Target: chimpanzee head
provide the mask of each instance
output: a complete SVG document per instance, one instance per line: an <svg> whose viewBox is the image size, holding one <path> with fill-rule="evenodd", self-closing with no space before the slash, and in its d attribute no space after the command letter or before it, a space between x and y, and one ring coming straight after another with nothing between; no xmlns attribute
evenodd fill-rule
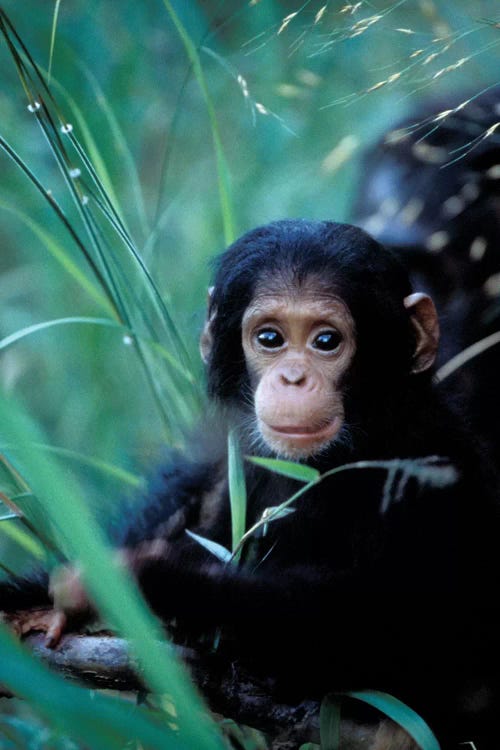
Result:
<svg viewBox="0 0 500 750"><path fill-rule="evenodd" d="M300 459L317 453L336 440L347 418L348 402L365 402L359 391L369 389L371 401L406 385L408 379L431 369L437 347L438 331L435 309L427 295L413 294L406 273L398 260L363 231L352 226L324 221L283 220L255 229L236 241L218 260L214 284L210 296L208 317L201 341L202 354L208 366L209 393L226 404L233 404L253 415L258 433L273 453Z"/></svg>

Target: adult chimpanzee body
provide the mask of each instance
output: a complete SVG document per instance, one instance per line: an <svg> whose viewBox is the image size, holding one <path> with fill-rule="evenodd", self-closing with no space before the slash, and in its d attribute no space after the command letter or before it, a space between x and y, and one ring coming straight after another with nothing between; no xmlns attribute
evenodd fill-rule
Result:
<svg viewBox="0 0 500 750"><path fill-rule="evenodd" d="M356 461L383 462L409 458L404 464L347 469L322 480L294 504L293 512L282 516L245 547L239 567L221 563L187 533L186 529L230 547L231 529L225 457L198 462L174 461L120 542L125 556L154 612L191 636L220 628L219 657L239 661L277 680L276 690L301 698L340 689L373 688L391 692L418 710L445 743L473 740L485 750L498 714L497 597L498 584L497 513L478 459L454 416L441 404L431 382L438 333L434 307L426 295L413 293L401 262L358 228L328 222L282 221L254 230L240 239L219 259L202 344L211 395L223 406L230 423L237 424L245 452L300 460L324 472ZM248 527L261 518L263 511L290 498L300 484L247 462ZM1 606L12 608L22 601L4 590ZM420 464L420 475L412 475L415 463ZM66 589L79 589L73 580Z"/></svg>
<svg viewBox="0 0 500 750"><path fill-rule="evenodd" d="M496 85L481 93L458 94L453 97L427 100L408 118L394 125L365 156L358 192L353 210L354 221L401 257L417 287L430 293L436 304L442 324L441 364L478 341L494 335L500 328L500 257L498 250L500 239L500 132L498 128L500 109L500 86ZM500 374L500 344L495 336L496 344L466 364L453 374L445 388L459 393L469 410L472 427L490 446L495 460L500 460L500 401L498 397L498 381Z"/></svg>

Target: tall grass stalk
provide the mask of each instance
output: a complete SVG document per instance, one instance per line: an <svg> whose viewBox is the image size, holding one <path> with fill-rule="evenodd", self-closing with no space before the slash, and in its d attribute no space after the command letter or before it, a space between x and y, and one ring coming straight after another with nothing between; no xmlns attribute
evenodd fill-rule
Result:
<svg viewBox="0 0 500 750"><path fill-rule="evenodd" d="M243 462L236 430L233 428L228 435L228 476L231 513L232 535L232 548L235 562L238 562L241 552L240 541L245 533L247 504L246 488Z"/></svg>
<svg viewBox="0 0 500 750"><path fill-rule="evenodd" d="M48 83L50 86L51 79L51 75L54 52L56 35L59 13L60 6L61 0L56 0L54 8L52 27L51 31L50 46L49 54L48 73Z"/></svg>
<svg viewBox="0 0 500 750"><path fill-rule="evenodd" d="M202 93L206 106L210 123L217 165L219 194L225 241L227 245L234 241L235 237L234 221L231 203L231 196L229 171L220 133L216 111L208 87L198 51L176 12L169 0L162 0L180 37L192 66L194 74Z"/></svg>
<svg viewBox="0 0 500 750"><path fill-rule="evenodd" d="M132 344L141 364L165 426L168 441L178 444L200 406L201 392L193 375L193 365L177 327L143 259L91 160L77 138L72 125L64 117L42 73L4 12L0 9L0 30L5 38L29 102L28 108L36 118L57 164L85 235L85 240L52 195L14 149L2 138L0 144L51 206L84 256L111 305L115 317L130 333L126 340ZM73 148L76 158L71 157L63 139ZM176 362L176 366L165 367L165 363ZM154 345L146 345L145 340L150 340ZM161 351L161 363L157 357Z"/></svg>
<svg viewBox="0 0 500 750"><path fill-rule="evenodd" d="M140 747L144 750L193 750L197 747L166 726L164 717L147 709L129 704L118 698L114 698L73 685L53 673L25 650L4 625L0 623L0 648L2 655L0 662L0 683L30 703L34 711L56 730L66 733L68 739L80 741L93 750L121 750L125 747ZM28 748L55 748L44 732L40 732L29 741L25 733L17 747L21 750ZM3 748L6 737L13 736L4 720L0 724L0 740ZM27 729L26 725L19 720L17 726ZM61 748L69 747L62 737Z"/></svg>

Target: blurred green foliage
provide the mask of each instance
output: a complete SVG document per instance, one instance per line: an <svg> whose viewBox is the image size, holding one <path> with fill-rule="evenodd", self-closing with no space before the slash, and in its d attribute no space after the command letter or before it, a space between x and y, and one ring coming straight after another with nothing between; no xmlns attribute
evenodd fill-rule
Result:
<svg viewBox="0 0 500 750"><path fill-rule="evenodd" d="M236 234L277 217L346 218L362 150L423 95L440 96L454 90L475 93L498 81L499 18L497 0L379 0L371 2L256 0L176 0L171 5L198 54L230 175L230 198ZM164 407L178 413L180 401L194 420L199 409L194 398L203 373L197 357L197 338L203 319L210 261L225 245L215 154L207 104L166 1L61 0L50 58L55 3L44 0L5 0L3 7L41 70L50 75L50 87L61 111L88 152L161 293L191 359L193 380L163 391ZM38 329L0 350L0 384L8 399L16 399L43 429L46 444L63 451L64 469L95 511L104 515L119 514L119 502L159 460L167 440L158 406L134 346L115 327L77 323ZM110 318L108 309L54 257L58 253L75 265L89 282L95 283L80 253L49 205L12 161L0 152L0 340L47 321L79 317ZM8 45L0 42L0 133L66 211L69 222L80 230L79 220L66 186L21 86ZM0 562L13 568L22 556L12 533L0 534ZM138 273L128 276L137 307L150 305ZM24 490L3 466L1 488L12 497ZM1 450L16 464L16 447L0 431ZM109 465L131 473L119 476Z"/></svg>

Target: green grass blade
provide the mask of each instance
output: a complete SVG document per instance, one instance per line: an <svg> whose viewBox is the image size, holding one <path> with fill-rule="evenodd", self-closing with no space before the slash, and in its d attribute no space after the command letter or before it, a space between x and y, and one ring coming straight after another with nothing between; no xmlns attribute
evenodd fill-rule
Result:
<svg viewBox="0 0 500 750"><path fill-rule="evenodd" d="M415 711L398 699L391 695L383 692L371 690L366 690L342 693L363 702L379 710L403 728L414 740L422 750L440 750L440 744L428 725Z"/></svg>
<svg viewBox="0 0 500 750"><path fill-rule="evenodd" d="M145 343L148 343L158 354L161 358L168 362L169 366L179 374L185 380L192 386L196 386L199 390L199 380L196 379L192 371L181 365L175 355L170 352L161 344L160 344L155 341L151 341L145 340Z"/></svg>
<svg viewBox="0 0 500 750"><path fill-rule="evenodd" d="M322 477L319 478L305 484L299 490L278 506L273 507L268 509L268 513L247 530L241 538L233 553L233 558L240 554L241 549L245 543L256 531L270 523L284 516L286 509L302 496L308 492L314 485L317 481L321 481Z"/></svg>
<svg viewBox="0 0 500 750"><path fill-rule="evenodd" d="M113 202L108 196L92 163L87 156L71 130L70 135L71 141L98 190L99 196L93 195L95 203L109 222L116 233L124 244L140 274L144 283L143 288L148 294L152 307L156 311L176 349L176 369L180 369L177 360L180 359L184 366L184 374L190 370L191 366L190 357L169 310L148 268L131 238L118 212L114 207ZM123 257L115 263L115 269L111 274L111 265L107 263L107 270L112 279L116 292L126 289L133 290L135 285L131 284L123 267ZM121 306L123 310L128 309L146 315L143 302L139 299L135 300L128 306L121 297ZM92 220L94 238L97 239L99 234L96 223ZM152 325L148 325L150 335L154 340L155 334ZM116 276L123 276L120 282ZM194 383L192 376L187 377ZM134 313L128 313L132 319Z"/></svg>
<svg viewBox="0 0 500 750"><path fill-rule="evenodd" d="M254 456L247 456L246 459L256 465L261 466L271 471L305 483L312 483L320 477L320 471L306 465L279 459L266 458Z"/></svg>
<svg viewBox="0 0 500 750"><path fill-rule="evenodd" d="M136 706L132 707L121 699L111 698L70 684L61 677L54 674L26 651L4 625L0 624L0 648L2 655L0 662L0 682L17 695L28 701L41 717L71 737L79 739L94 750L122 750L132 740L142 744L145 750L190 750L190 745L174 732L157 716L146 709Z"/></svg>
<svg viewBox="0 0 500 750"><path fill-rule="evenodd" d="M340 703L338 698L333 695L327 695L321 703L320 712L320 741L321 750L340 750Z"/></svg>
<svg viewBox="0 0 500 750"><path fill-rule="evenodd" d="M162 297L112 203L105 195L96 172L86 157L77 166L70 160L62 139L69 135L74 146L76 142L40 70L5 15L0 8L0 26L8 45L30 103L30 108L37 120L57 164L87 235L88 248L82 241L53 198L24 162L5 141L0 140L0 145L40 190L63 221L91 266L115 311L115 316L131 330L135 329L135 349L166 429L167 438L182 439L182 431L191 422L192 414L186 399L180 397L179 388L171 372L164 375L139 338L145 325L148 337L154 340L160 340L151 315L158 316L174 345L176 357L187 371L191 370L190 358ZM128 257L108 242L108 234L103 232L93 213L80 168L88 164L88 172L103 199L93 195L96 204L128 251ZM137 270L142 283L137 284ZM44 93L39 95L38 85ZM145 305L145 294L149 304Z"/></svg>
<svg viewBox="0 0 500 750"><path fill-rule="evenodd" d="M175 707L178 732L172 734L188 746L202 750L221 750L222 745L214 725L206 713L199 697L184 669L165 648L161 626L145 606L128 573L113 562L113 557L101 530L95 521L76 484L70 475L61 471L56 463L44 453L31 449L29 445L45 443L38 431L12 399L0 395L0 417L3 438L11 445L28 446L23 452L16 451L16 464L27 479L61 546L71 560L79 560L86 586L98 610L115 629L130 641L132 651L140 664L145 682L158 694L169 694ZM61 705L52 697L52 702L61 713ZM92 722L96 718L92 711ZM26 694L21 688L20 695Z"/></svg>
<svg viewBox="0 0 500 750"><path fill-rule="evenodd" d="M91 255L85 244L77 233L59 205L24 161L0 135L0 146L6 153L23 172L50 205L78 247L82 252L98 281L105 292L107 297L116 317L120 320L123 320L121 314L116 304L108 283L105 277Z"/></svg>
<svg viewBox="0 0 500 750"><path fill-rule="evenodd" d="M17 523L13 523L10 519L0 518L0 534L6 535L36 559L42 561L46 560L47 555L44 547L36 537L32 533L22 526Z"/></svg>
<svg viewBox="0 0 500 750"><path fill-rule="evenodd" d="M31 105L39 100L33 97L33 90L35 86L35 81L38 80L41 85L46 97L53 100L52 94L49 87L40 72L28 49L23 42L3 8L0 8L0 30L4 37L14 60L23 87L29 99ZM34 74L34 78L29 72L24 63L22 55L26 58ZM17 51L16 43L21 50L21 54Z"/></svg>
<svg viewBox="0 0 500 750"><path fill-rule="evenodd" d="M96 226L78 179L74 177L74 168L66 153L61 141L59 133L46 106L42 103L41 107L34 113L51 151L86 231L94 256L98 261L93 264L99 269L102 282L106 286L116 307L120 312L120 317L126 325L130 326L130 319L114 275L111 269L109 259L104 251Z"/></svg>
<svg viewBox="0 0 500 750"><path fill-rule="evenodd" d="M91 215L81 199L80 190L75 185L63 153L58 150L58 140L54 141L51 136L50 126L44 120L41 114L37 111L36 115L39 123L53 153L82 219L95 253L99 259L99 263L95 262L81 241L79 245L92 266L115 309L117 317L130 328L130 318L125 298L118 285L116 277L113 273L108 259L103 251L96 225ZM144 354L141 343L137 339L135 348L163 420L168 437L173 430L173 423L171 413L152 372L149 360ZM39 186L43 193L47 196L40 183L25 164L0 137L0 144L33 181ZM66 225L76 238L76 234L66 219ZM42 106L40 110L50 119L47 110ZM58 215L65 217L58 207ZM58 206L51 199L51 205Z"/></svg>
<svg viewBox="0 0 500 750"><path fill-rule="evenodd" d="M62 325L92 325L112 328L116 330L120 330L124 336L128 336L133 338L133 334L127 329L119 323L113 320L80 316L61 318L46 321L23 328L7 336L0 340L0 350L4 349L28 336L43 330ZM167 350L156 342L148 340L142 340L145 345L149 346L154 350L184 379L191 385L195 382L194 375L180 365L177 359Z"/></svg>
<svg viewBox="0 0 500 750"><path fill-rule="evenodd" d="M29 108L36 118L58 166L85 228L97 262L81 241L77 243L116 307L118 315L125 323L129 322L113 277L110 273L106 257L103 253L89 213L86 207L85 195L82 191L79 179L81 170L72 164L61 140L61 134L48 107L46 100L53 104L59 124L66 125L66 121L63 117L41 72L3 10L0 8L0 29L7 43L17 69L21 82L30 102ZM79 239L71 224L66 218L49 191L44 190L40 182L24 162L2 138L0 145L42 192L51 204L75 239ZM41 95L33 81L38 81L46 97ZM20 47L21 53L16 49L16 44Z"/></svg>
<svg viewBox="0 0 500 750"><path fill-rule="evenodd" d="M229 172L223 147L215 108L209 91L198 51L169 0L163 0L166 9L180 37L192 66L194 74L202 93L208 113L216 158L218 177L218 186L225 241L227 245L234 241L235 237L233 214L231 203L231 194Z"/></svg>
<svg viewBox="0 0 500 750"><path fill-rule="evenodd" d="M438 369L435 375L435 379L439 382L441 382L467 363L493 346L500 344L500 331L497 331L477 341L454 356Z"/></svg>
<svg viewBox="0 0 500 750"><path fill-rule="evenodd" d="M0 202L0 208L11 213L19 218L40 240L50 254L88 295L100 306L105 308L111 313L113 313L113 309L108 300L77 266L68 254L67 250L58 243L50 234L45 231L41 225L33 220L25 213L1 201Z"/></svg>
<svg viewBox="0 0 500 750"><path fill-rule="evenodd" d="M61 447L49 445L34 445L33 448L48 452L61 457L68 458L83 465L88 466L111 478L115 479L121 483L138 490L145 488L146 484L144 477L139 476L120 467L92 456L85 455L80 452Z"/></svg>
<svg viewBox="0 0 500 750"><path fill-rule="evenodd" d="M19 517L19 515L11 510L10 509L2 510L2 503L0 499L0 522L3 521L14 519Z"/></svg>
<svg viewBox="0 0 500 750"><path fill-rule="evenodd" d="M58 83L54 81L53 86L60 91L71 109L79 129L88 152L88 163L92 165L94 173L98 179L98 188L102 191L102 195L114 206L116 211L125 226L125 222L123 213L104 159L82 112L71 95ZM84 149L74 137L74 129L68 133L71 137L72 145L79 144L75 147L80 158L85 154Z"/></svg>
<svg viewBox="0 0 500 750"><path fill-rule="evenodd" d="M209 539L201 536L187 529L186 528L186 533L193 539L222 562L226 563L230 561L232 557L231 552L224 547L224 546Z"/></svg>
<svg viewBox="0 0 500 750"><path fill-rule="evenodd" d="M266 518L262 518L246 531L236 549L237 552L248 539L261 527L281 517L284 510L309 491L314 485L341 473L348 471L371 470L392 472L396 466L403 470L405 479L411 476L415 476L417 480L438 487L447 486L455 481L457 476L455 468L449 464L448 460L438 456L429 456L415 459L397 459L373 461L360 461L338 466L322 474L316 475L301 488L281 504L272 508ZM250 457L249 460L267 467L268 461L273 463L274 459L263 459L259 457Z"/></svg>
<svg viewBox="0 0 500 750"><path fill-rule="evenodd" d="M94 91L97 105L106 117L113 139L117 147L119 155L124 161L127 166L132 186L139 215L142 231L145 239L150 232L149 222L147 216L140 182L135 163L129 148L125 137L111 106L97 80L88 68L82 63L79 64Z"/></svg>
<svg viewBox="0 0 500 750"><path fill-rule="evenodd" d="M159 314L169 335L174 343L178 352L178 356L189 366L190 360L188 353L170 312L146 264L142 258L138 250L117 219L107 207L96 199L97 204L125 244L135 264L139 270L145 282L145 287L149 294L152 304ZM141 309L140 303L137 309ZM119 265L117 270L121 270Z"/></svg>
<svg viewBox="0 0 500 750"><path fill-rule="evenodd" d="M48 82L50 86L50 83L53 58L58 19L59 11L61 0L56 0L54 10L51 34L49 55L48 74Z"/></svg>
<svg viewBox="0 0 500 750"><path fill-rule="evenodd" d="M23 328L10 335L0 340L0 350L7 348L18 341L39 331L44 330L56 326L72 324L78 324L104 326L119 329L123 328L120 324L112 320L86 317L72 317L68 318L62 318L46 321Z"/></svg>
<svg viewBox="0 0 500 750"><path fill-rule="evenodd" d="M244 468L238 439L235 429L230 429L228 436L228 468L229 490L231 510L232 536L232 548L235 560L239 560L240 554L238 546L245 532L247 505L247 501Z"/></svg>

